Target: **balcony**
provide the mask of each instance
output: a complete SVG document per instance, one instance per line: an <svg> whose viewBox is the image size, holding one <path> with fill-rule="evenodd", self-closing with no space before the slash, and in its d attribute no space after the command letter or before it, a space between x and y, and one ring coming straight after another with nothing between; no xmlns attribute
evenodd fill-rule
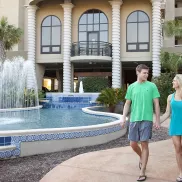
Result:
<svg viewBox="0 0 182 182"><path fill-rule="evenodd" d="M175 47L164 47L163 46L162 51L167 52L173 53L180 54L182 53L182 45L175 45Z"/></svg>
<svg viewBox="0 0 182 182"><path fill-rule="evenodd" d="M182 17L182 7L177 7L179 8L175 8L175 17Z"/></svg>
<svg viewBox="0 0 182 182"><path fill-rule="evenodd" d="M112 57L112 46L111 44L107 42L103 42L99 41L98 42L94 41L79 41L81 42L76 42L72 44L71 55L72 57L79 56L98 56L96 57L100 56L107 57Z"/></svg>

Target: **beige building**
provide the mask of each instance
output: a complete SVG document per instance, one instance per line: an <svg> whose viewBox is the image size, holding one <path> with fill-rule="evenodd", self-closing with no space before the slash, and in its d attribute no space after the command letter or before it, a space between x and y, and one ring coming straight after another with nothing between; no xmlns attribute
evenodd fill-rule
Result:
<svg viewBox="0 0 182 182"><path fill-rule="evenodd" d="M72 92L74 88L74 82L82 77L93 76L103 76L108 78L112 83L113 88L119 87L123 84L131 83L136 80L135 72L135 68L138 64L143 63L147 64L151 69L151 76L159 76L161 69L159 57L162 43L165 49L176 52L180 51L180 45L182 41L174 38L162 38L161 13L166 6L165 18L168 20L182 17L182 1L167 0L165 5L164 1L160 0L94 0L7 0L0 0L0 16L4 16L8 17L9 23L17 26L23 29L24 33L22 40L13 50L8 52L9 57L20 55L29 60L35 62L36 74L39 88L44 86L52 90L56 90L66 92Z"/></svg>
<svg viewBox="0 0 182 182"><path fill-rule="evenodd" d="M166 1L165 10L165 20L169 20L182 19L182 0L168 0ZM174 37L169 38L165 37L164 36L163 49L166 51L177 53L181 53L182 51L182 39L181 39Z"/></svg>

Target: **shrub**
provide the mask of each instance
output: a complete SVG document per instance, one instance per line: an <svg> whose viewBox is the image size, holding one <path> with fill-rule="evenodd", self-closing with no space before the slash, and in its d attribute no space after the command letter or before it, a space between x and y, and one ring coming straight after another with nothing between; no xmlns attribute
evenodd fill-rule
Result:
<svg viewBox="0 0 182 182"><path fill-rule="evenodd" d="M100 104L104 104L107 108L108 106L111 112L114 112L115 107L118 103L123 101L125 100L125 96L126 90L122 88L115 88L117 89L111 88L107 88L103 90L102 90L97 99L97 100Z"/></svg>
<svg viewBox="0 0 182 182"><path fill-rule="evenodd" d="M45 98L46 96L46 95L45 91L41 90L38 90L38 98L41 99Z"/></svg>
<svg viewBox="0 0 182 182"><path fill-rule="evenodd" d="M101 92L102 89L103 91L103 89L108 87L109 85L108 78L102 77L87 77L82 79L83 83L83 86L84 92ZM79 83L78 81L78 85L76 90L78 91L79 87Z"/></svg>
<svg viewBox="0 0 182 182"><path fill-rule="evenodd" d="M170 73L162 73L160 77L154 78L153 77L153 82L155 83L158 88L160 95L160 104L161 112L165 112L166 107L167 103L167 99L168 95L174 92L173 88L172 87L172 82L175 75L176 74L172 72Z"/></svg>

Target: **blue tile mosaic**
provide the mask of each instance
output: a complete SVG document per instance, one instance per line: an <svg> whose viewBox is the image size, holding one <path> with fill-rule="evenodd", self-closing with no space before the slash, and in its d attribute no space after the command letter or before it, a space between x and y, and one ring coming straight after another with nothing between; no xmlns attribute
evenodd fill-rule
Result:
<svg viewBox="0 0 182 182"><path fill-rule="evenodd" d="M84 107L94 106L98 104L94 103L90 103L90 102L92 99L92 97L91 96L47 96L46 99L50 101L47 103L41 103L43 104L39 103L43 106L43 108L62 109L80 109Z"/></svg>
<svg viewBox="0 0 182 182"><path fill-rule="evenodd" d="M6 146L11 145L11 137L9 136L7 137L0 137L0 146Z"/></svg>
<svg viewBox="0 0 182 182"><path fill-rule="evenodd" d="M0 151L0 158L5 158L16 157L20 156L21 150L20 152L20 148L21 142L32 142L37 141L56 140L60 140L69 139L80 138L97 136L115 132L121 130L121 126L119 125L117 125L112 127L99 129L89 131L80 131L70 132L51 134L44 134L32 135L20 136L4 137L0 137L0 141L4 141L4 146L5 144L5 140L7 144L9 143L16 146L16 149L11 150L7 151Z"/></svg>
<svg viewBox="0 0 182 182"><path fill-rule="evenodd" d="M73 97L74 96L70 97L59 97L59 102L62 102L60 103L65 102L69 102L84 103L89 103L89 102L91 99L91 97L75 97L77 96Z"/></svg>

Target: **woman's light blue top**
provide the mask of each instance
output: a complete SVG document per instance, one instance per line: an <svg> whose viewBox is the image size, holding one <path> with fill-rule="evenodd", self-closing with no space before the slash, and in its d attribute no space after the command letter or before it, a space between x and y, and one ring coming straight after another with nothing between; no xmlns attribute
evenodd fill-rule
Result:
<svg viewBox="0 0 182 182"><path fill-rule="evenodd" d="M177 136L182 135L182 101L176 101L175 98L175 93L173 93L172 96L170 104L171 108L171 118L169 131L169 135L172 136Z"/></svg>

